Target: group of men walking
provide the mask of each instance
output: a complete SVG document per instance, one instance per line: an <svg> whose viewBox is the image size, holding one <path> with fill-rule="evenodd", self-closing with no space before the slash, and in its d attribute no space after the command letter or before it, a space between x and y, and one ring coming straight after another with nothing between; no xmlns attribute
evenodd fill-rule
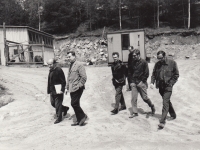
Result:
<svg viewBox="0 0 200 150"><path fill-rule="evenodd" d="M128 80L128 88L131 92L132 98L131 97L132 110L132 114L128 118L133 118L138 116L137 101L138 97L138 93L139 93L144 102L147 103L151 110L152 115L154 115L156 110L154 105L148 96L147 91L148 86L147 79L149 76L149 69L148 64L145 60L140 57L140 52L138 49L134 49L131 45L128 50L130 51L128 61L128 65L123 64L121 60L119 60L119 53L114 51L112 55L114 60L114 61L111 67L113 77L112 81L116 91L115 98L116 103L115 104L115 108L111 112L116 115L118 112L126 109L126 106L122 90L124 85L126 85L126 76ZM171 103L170 98L172 94L172 90L173 86L176 82L179 76L178 68L176 62L167 58L164 51L158 51L157 56L158 62L155 64L151 78L151 83L150 87L153 88L156 82L156 88L159 88L159 92L162 97L163 101L162 115L160 121L159 128L164 128L166 117L169 111L170 116L169 120L176 119L176 114ZM122 105L119 109L119 102Z"/></svg>
<svg viewBox="0 0 200 150"><path fill-rule="evenodd" d="M72 124L72 126L78 125L82 126L88 118L80 106L80 99L84 89L87 78L84 66L76 60L76 56L74 51L69 51L67 54L68 61L70 62L70 65L68 73L67 82L63 71L57 64L55 59L49 59L48 64L50 69L48 79L48 83L47 92L50 96L51 105L55 108L57 117L57 119L54 123L56 124L62 121L62 114L65 116L70 108L62 105L65 90L70 93L71 99L71 106L73 107L76 117L77 121ZM154 115L156 110L154 105L148 96L147 91L148 85L147 80L149 76L149 69L148 64L145 60L140 57L140 52L138 49L134 49L132 45L129 48L128 65L126 66L119 58L119 52L113 52L112 56L114 61L111 67L113 77L112 82L114 86L116 91L115 98L116 103L114 108L111 112L116 115L118 112L126 109L126 106L122 90L124 85L126 85L126 77L128 80L128 88L131 92L132 97L131 100L132 108L132 112L129 118L133 118L138 116L138 109L137 107L138 93L146 104L147 103L151 110L152 115ZM176 82L179 76L178 68L176 62L167 58L164 51L158 51L157 56L158 62L155 64L151 78L151 84L150 86L153 90L155 82L156 88L159 88L159 92L162 97L163 101L162 115L160 121L159 128L164 128L167 115L169 111L170 116L169 120L176 119L176 114L170 100L172 93L173 86ZM56 85L61 85L59 90L56 89Z"/></svg>

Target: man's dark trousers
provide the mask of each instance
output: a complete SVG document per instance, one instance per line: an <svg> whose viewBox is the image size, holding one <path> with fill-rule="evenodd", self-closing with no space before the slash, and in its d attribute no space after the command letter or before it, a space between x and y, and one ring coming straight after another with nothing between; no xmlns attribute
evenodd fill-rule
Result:
<svg viewBox="0 0 200 150"><path fill-rule="evenodd" d="M71 106L73 107L77 120L78 124L85 116L85 114L80 106L80 99L82 95L84 89L83 88L79 88L77 91L73 92L70 93L71 99Z"/></svg>
<svg viewBox="0 0 200 150"><path fill-rule="evenodd" d="M170 98L172 94L172 87L167 86L162 83L159 86L159 92L163 99L163 103L162 114L161 118L160 123L165 123L166 118L169 111L170 116L172 117L176 117L176 113L175 113L174 109L170 100Z"/></svg>
<svg viewBox="0 0 200 150"><path fill-rule="evenodd" d="M116 85L115 88L116 92L115 97L116 103L115 104L115 108L119 108L119 103L121 103L121 107L124 107L122 108L126 107L123 94L122 92L123 86L121 85Z"/></svg>
<svg viewBox="0 0 200 150"><path fill-rule="evenodd" d="M67 108L67 107L62 105L64 94L58 94L54 95L50 94L50 98L51 104L56 110L56 113L58 117L58 120L62 120L62 112L64 112Z"/></svg>

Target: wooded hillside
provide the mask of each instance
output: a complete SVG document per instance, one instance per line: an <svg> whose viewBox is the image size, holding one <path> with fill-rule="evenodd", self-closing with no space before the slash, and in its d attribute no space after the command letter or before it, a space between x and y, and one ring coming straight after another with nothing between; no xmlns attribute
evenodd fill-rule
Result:
<svg viewBox="0 0 200 150"><path fill-rule="evenodd" d="M172 28L192 28L200 26L200 4L199 0L0 0L0 24L6 23L6 25L27 25L32 27L37 28L50 33L57 34L62 34L76 32L81 32L90 31L105 27L109 27L113 29L132 29L149 27L150 28L156 28L168 26Z"/></svg>

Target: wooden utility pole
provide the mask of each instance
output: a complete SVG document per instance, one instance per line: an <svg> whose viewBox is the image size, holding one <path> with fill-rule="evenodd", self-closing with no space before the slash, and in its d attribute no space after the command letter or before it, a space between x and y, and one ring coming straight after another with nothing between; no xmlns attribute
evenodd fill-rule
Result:
<svg viewBox="0 0 200 150"><path fill-rule="evenodd" d="M184 11L184 5L183 0L182 0L182 4L183 12L183 16L184 28L187 26L185 26L185 22Z"/></svg>
<svg viewBox="0 0 200 150"><path fill-rule="evenodd" d="M42 41L42 53L43 63L44 65L44 41Z"/></svg>
<svg viewBox="0 0 200 150"><path fill-rule="evenodd" d="M190 29L190 16L191 18L190 13L190 0L188 0L188 29Z"/></svg>
<svg viewBox="0 0 200 150"><path fill-rule="evenodd" d="M121 18L121 0L119 0L119 18L120 30L122 29Z"/></svg>
<svg viewBox="0 0 200 150"><path fill-rule="evenodd" d="M3 22L3 29L4 43L4 56L3 54L1 59L2 59L5 61L1 64L3 65L7 65L8 59L8 53L6 41L6 31L5 22ZM3 59L3 57L4 57L4 58Z"/></svg>

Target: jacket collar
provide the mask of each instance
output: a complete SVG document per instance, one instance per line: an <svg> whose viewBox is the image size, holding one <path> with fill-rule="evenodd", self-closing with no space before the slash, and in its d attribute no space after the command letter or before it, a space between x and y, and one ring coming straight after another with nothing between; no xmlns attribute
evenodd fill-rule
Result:
<svg viewBox="0 0 200 150"><path fill-rule="evenodd" d="M169 61L167 57L166 56L164 61L163 64L168 65L169 63Z"/></svg>
<svg viewBox="0 0 200 150"><path fill-rule="evenodd" d="M76 65L77 63L76 59L75 62L71 63L72 67L71 66L70 72L71 74L71 72Z"/></svg>
<svg viewBox="0 0 200 150"><path fill-rule="evenodd" d="M53 72L57 67L56 65L55 67L49 70L49 72Z"/></svg>
<svg viewBox="0 0 200 150"><path fill-rule="evenodd" d="M123 62L121 60L117 60L119 61L112 63L115 65Z"/></svg>

